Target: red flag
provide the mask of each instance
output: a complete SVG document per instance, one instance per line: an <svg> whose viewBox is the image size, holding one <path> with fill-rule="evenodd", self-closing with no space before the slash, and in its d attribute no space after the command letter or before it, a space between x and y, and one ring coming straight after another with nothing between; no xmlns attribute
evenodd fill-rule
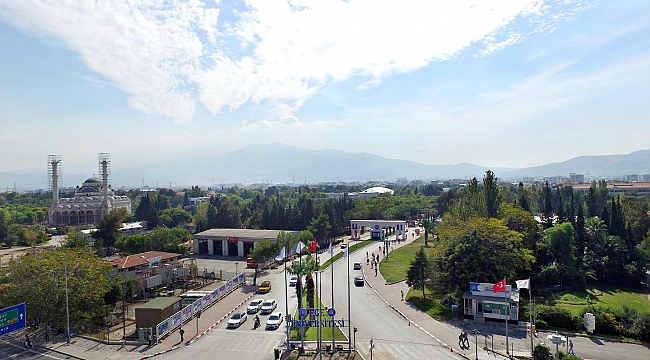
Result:
<svg viewBox="0 0 650 360"><path fill-rule="evenodd" d="M317 242L316 237L314 237L311 244L309 245L308 250L309 252L316 251L317 249Z"/></svg>
<svg viewBox="0 0 650 360"><path fill-rule="evenodd" d="M504 277L502 280L494 284L493 289L494 292L496 293L502 291L506 291L506 280Z"/></svg>

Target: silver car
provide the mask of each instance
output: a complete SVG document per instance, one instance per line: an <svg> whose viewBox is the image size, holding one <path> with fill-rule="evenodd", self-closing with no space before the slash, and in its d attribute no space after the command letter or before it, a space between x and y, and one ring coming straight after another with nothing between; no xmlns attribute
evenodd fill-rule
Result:
<svg viewBox="0 0 650 360"><path fill-rule="evenodd" d="M227 328L237 328L243 324L247 319L247 315L244 311L239 311L234 313L230 319L229 319L227 324Z"/></svg>
<svg viewBox="0 0 650 360"><path fill-rule="evenodd" d="M280 312L273 312L269 317L266 323L266 329L269 330L273 330L278 329L283 321L283 314Z"/></svg>
<svg viewBox="0 0 650 360"><path fill-rule="evenodd" d="M256 299L252 301L251 301L248 306L247 309L247 313L250 314L254 314L258 312L261 309L263 301L265 300L262 299Z"/></svg>
<svg viewBox="0 0 650 360"><path fill-rule="evenodd" d="M277 303L275 299L268 299L263 302L261 309L261 314L269 314L273 312L276 308L277 307Z"/></svg>

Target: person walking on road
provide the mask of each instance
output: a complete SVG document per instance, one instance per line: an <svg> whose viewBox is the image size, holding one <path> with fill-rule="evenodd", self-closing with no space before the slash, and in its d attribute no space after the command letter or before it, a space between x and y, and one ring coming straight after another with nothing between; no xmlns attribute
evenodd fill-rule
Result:
<svg viewBox="0 0 650 360"><path fill-rule="evenodd" d="M401 301L404 301L404 293L403 288L401 291L400 289L401 295Z"/></svg>
<svg viewBox="0 0 650 360"><path fill-rule="evenodd" d="M570 339L569 342L569 346L568 355L574 355L573 344L573 343Z"/></svg>
<svg viewBox="0 0 650 360"><path fill-rule="evenodd" d="M184 333L185 331L181 328L179 331L180 337L180 341L182 342L184 338Z"/></svg>
<svg viewBox="0 0 650 360"><path fill-rule="evenodd" d="M152 345L152 336L150 332L147 337L149 346L150 348Z"/></svg>

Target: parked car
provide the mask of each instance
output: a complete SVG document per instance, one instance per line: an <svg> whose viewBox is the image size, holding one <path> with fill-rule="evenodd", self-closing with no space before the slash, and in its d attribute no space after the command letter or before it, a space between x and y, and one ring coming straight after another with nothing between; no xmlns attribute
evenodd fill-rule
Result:
<svg viewBox="0 0 650 360"><path fill-rule="evenodd" d="M344 242L342 242L340 246L341 249L343 249L347 248L348 244Z"/></svg>
<svg viewBox="0 0 650 360"><path fill-rule="evenodd" d="M268 281L263 281L259 287L258 288L258 292L261 293L268 293L271 289L271 282L267 280Z"/></svg>
<svg viewBox="0 0 650 360"><path fill-rule="evenodd" d="M361 270L361 263L359 262L355 262L353 266L353 269L356 270Z"/></svg>
<svg viewBox="0 0 650 360"><path fill-rule="evenodd" d="M273 330L278 329L283 321L283 314L280 312L273 312L269 317L266 323L266 329L271 330Z"/></svg>
<svg viewBox="0 0 650 360"><path fill-rule="evenodd" d="M289 281L289 286L291 287L295 287L297 283L298 277L294 275L294 276L291 277Z"/></svg>
<svg viewBox="0 0 650 360"><path fill-rule="evenodd" d="M258 312L261 309L263 301L265 300L262 299L256 299L252 301L251 301L248 306L247 309L247 313L250 314L254 314Z"/></svg>
<svg viewBox="0 0 650 360"><path fill-rule="evenodd" d="M357 276L354 278L354 282L355 286L361 287L359 286L364 286L364 280L363 276Z"/></svg>
<svg viewBox="0 0 650 360"><path fill-rule="evenodd" d="M275 299L268 299L263 302L261 309L261 314L269 314L273 312L276 308L277 307L277 303Z"/></svg>
<svg viewBox="0 0 650 360"><path fill-rule="evenodd" d="M234 313L228 321L227 324L227 328L237 328L243 324L247 319L247 315L244 311L241 311Z"/></svg>

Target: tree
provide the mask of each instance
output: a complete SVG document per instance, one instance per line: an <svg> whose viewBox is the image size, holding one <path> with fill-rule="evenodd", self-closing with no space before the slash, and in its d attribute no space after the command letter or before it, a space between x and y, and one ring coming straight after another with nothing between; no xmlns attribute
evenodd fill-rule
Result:
<svg viewBox="0 0 650 360"><path fill-rule="evenodd" d="M163 226L170 228L177 227L190 223L192 219L191 213L179 208L171 208L160 211L158 215L159 223Z"/></svg>
<svg viewBox="0 0 650 360"><path fill-rule="evenodd" d="M433 261L441 264L441 278L448 291L460 294L466 289L469 282L493 282L501 279L504 275L508 277L522 276L529 271L534 259L531 250L525 248L521 233L508 229L503 220L475 217L470 220L453 224L444 222L436 228L441 246L433 254Z"/></svg>
<svg viewBox="0 0 650 360"><path fill-rule="evenodd" d="M181 248L181 245L192 240L192 237L188 230L183 228L176 228L170 229L162 227L157 227L150 235L150 250L154 251L158 251L178 253L185 253Z"/></svg>
<svg viewBox="0 0 650 360"><path fill-rule="evenodd" d="M549 248L553 255L555 262L561 265L566 265L571 266L575 264L575 257L574 230L570 223L566 222L547 229L545 232Z"/></svg>
<svg viewBox="0 0 650 360"><path fill-rule="evenodd" d="M6 209L0 208L0 242L4 242L9 234L9 213Z"/></svg>
<svg viewBox="0 0 650 360"><path fill-rule="evenodd" d="M523 183L519 181L518 190L518 203L521 208L527 211L530 211L530 204L526 195Z"/></svg>
<svg viewBox="0 0 650 360"><path fill-rule="evenodd" d="M81 230L75 227L68 229L63 240L61 246L69 248L87 248L91 245L87 235L83 234Z"/></svg>
<svg viewBox="0 0 650 360"><path fill-rule="evenodd" d="M428 239L430 232L434 229L434 225L433 221L427 218L423 219L422 219L421 223L424 229L425 245L425 247L428 247Z"/></svg>
<svg viewBox="0 0 650 360"><path fill-rule="evenodd" d="M30 317L41 317L44 323L51 322L56 326L64 326L66 319L65 275L67 270L70 316L70 320L72 324L100 319L112 308L104 302L104 297L111 288L111 281L107 275L112 271L112 266L94 255L90 249L76 249L61 248L23 256L17 261L11 262L5 273L1 275L0 307L5 307L16 303L25 302L30 312Z"/></svg>
<svg viewBox="0 0 650 360"><path fill-rule="evenodd" d="M546 181L543 190L543 210L541 216L543 223L544 230L553 226L553 216L552 195L551 190L548 181Z"/></svg>
<svg viewBox="0 0 650 360"><path fill-rule="evenodd" d="M261 239L256 245L253 250L249 251L249 256L255 265L256 263L254 278L253 283L256 284L256 281L260 264L264 264L268 259L278 254L277 245L273 242L267 239Z"/></svg>
<svg viewBox="0 0 650 360"><path fill-rule="evenodd" d="M325 214L321 214L310 222L308 229L314 234L317 239L317 241L322 248L325 243L329 236L331 228L329 216Z"/></svg>
<svg viewBox="0 0 650 360"><path fill-rule="evenodd" d="M431 266L428 258L424 252L424 247L421 247L419 251L416 253L415 258L411 263L411 265L407 273L407 279L406 281L407 285L412 287L417 290L421 289L423 298L426 298L425 292L425 288L427 284L429 277L429 271Z"/></svg>
<svg viewBox="0 0 650 360"><path fill-rule="evenodd" d="M124 208L118 208L110 211L97 226L97 229L92 236L97 239L101 239L103 244L106 248L107 255L110 253L110 248L114 246L116 241L121 235L120 228L124 220L129 216L128 211Z"/></svg>
<svg viewBox="0 0 650 360"><path fill-rule="evenodd" d="M483 191L485 199L486 212L487 218L493 218L497 217L497 212L499 208L500 199L499 194L499 188L497 184L497 178L491 170L488 170L485 175L483 179Z"/></svg>

